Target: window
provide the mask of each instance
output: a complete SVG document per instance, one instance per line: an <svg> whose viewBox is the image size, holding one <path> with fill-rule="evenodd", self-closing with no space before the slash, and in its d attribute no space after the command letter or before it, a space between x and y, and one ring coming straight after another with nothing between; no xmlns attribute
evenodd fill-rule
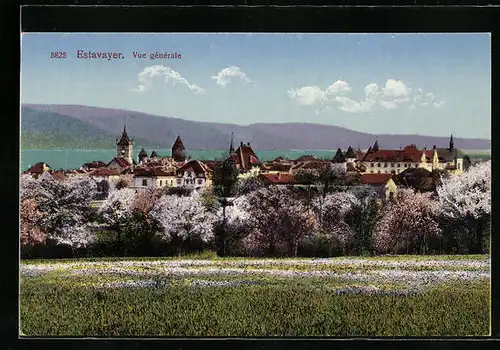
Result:
<svg viewBox="0 0 500 350"><path fill-rule="evenodd" d="M379 169L378 171L379 175L381 172Z"/></svg>
<svg viewBox="0 0 500 350"><path fill-rule="evenodd" d="M374 163L370 163L372 164L369 166L374 167Z"/></svg>
<svg viewBox="0 0 500 350"><path fill-rule="evenodd" d="M395 167L395 163L391 163L391 167Z"/></svg>
<svg viewBox="0 0 500 350"><path fill-rule="evenodd" d="M380 167L381 167L381 163L378 163L377 166Z"/></svg>
<svg viewBox="0 0 500 350"><path fill-rule="evenodd" d="M197 182L200 186L202 183L202 179L198 179Z"/></svg>
<svg viewBox="0 0 500 350"><path fill-rule="evenodd" d="M142 182L142 186L147 186L147 179L143 179Z"/></svg>
<svg viewBox="0 0 500 350"><path fill-rule="evenodd" d="M392 203L394 200L394 194L395 193L391 192L389 194L389 199Z"/></svg>
<svg viewBox="0 0 500 350"><path fill-rule="evenodd" d="M160 180L160 186L162 186L162 180Z"/></svg>
<svg viewBox="0 0 500 350"><path fill-rule="evenodd" d="M404 167L407 168L408 166L408 164L406 163L404 163Z"/></svg>
<svg viewBox="0 0 500 350"><path fill-rule="evenodd" d="M372 173L374 173L374 170L372 169L369 171Z"/></svg>
<svg viewBox="0 0 500 350"><path fill-rule="evenodd" d="M387 167L388 165L388 163L384 163L384 167Z"/></svg>
<svg viewBox="0 0 500 350"><path fill-rule="evenodd" d="M402 166L401 165L399 162L397 165L398 168Z"/></svg>
<svg viewBox="0 0 500 350"><path fill-rule="evenodd" d="M182 184L182 179L177 179L177 184L180 185Z"/></svg>

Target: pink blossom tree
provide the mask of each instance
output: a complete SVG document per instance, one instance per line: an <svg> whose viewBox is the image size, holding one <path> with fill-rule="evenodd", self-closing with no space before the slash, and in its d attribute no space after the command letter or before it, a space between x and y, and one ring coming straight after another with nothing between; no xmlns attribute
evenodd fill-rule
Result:
<svg viewBox="0 0 500 350"><path fill-rule="evenodd" d="M32 198L29 198L21 200L20 215L20 228L21 234L20 238L21 242L21 245L31 245L44 242L46 238L46 236L43 232L40 227L40 223L42 218L42 214L38 209L36 201Z"/></svg>
<svg viewBox="0 0 500 350"><path fill-rule="evenodd" d="M461 231L466 231L471 240L470 253L481 253L483 249L484 232L489 220L491 213L491 160L471 167L462 174L452 175L442 180L440 185L436 189L442 213L444 217L451 221L458 222L461 227ZM457 235L465 234L462 232L458 232Z"/></svg>
<svg viewBox="0 0 500 350"><path fill-rule="evenodd" d="M417 251L421 248L420 252L425 253L425 248L429 240L441 234L441 230L437 221L437 217L439 213L439 206L438 202L432 199L430 193L423 193L415 192L410 189L401 189L398 194L398 198L396 202L387 204L383 210L382 215L375 227L374 238L374 246L377 251L384 253L404 253L408 254Z"/></svg>
<svg viewBox="0 0 500 350"><path fill-rule="evenodd" d="M316 220L313 212L305 207L300 201L295 199L291 190L287 188L283 188L275 186L269 186L269 187L253 192L247 196L246 205L246 209L249 214L249 223L252 230L250 238L254 240L259 246L265 246L268 253L272 255L276 254L278 245L283 242L287 245L289 255L297 255L298 246L301 241L307 237L313 235L316 227Z"/></svg>

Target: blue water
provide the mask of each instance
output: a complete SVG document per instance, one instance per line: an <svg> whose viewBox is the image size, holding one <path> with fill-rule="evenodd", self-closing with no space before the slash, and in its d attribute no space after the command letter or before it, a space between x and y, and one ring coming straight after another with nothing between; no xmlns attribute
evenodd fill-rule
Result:
<svg viewBox="0 0 500 350"><path fill-rule="evenodd" d="M21 172L38 162L44 162L49 165L52 169L75 169L79 168L85 163L95 161L109 162L116 154L116 150L112 149L94 149L90 150L74 149L40 149L30 150L21 150ZM254 150L261 161L268 161L280 157L291 159L296 159L304 155L313 155L319 159L331 159L337 151L322 150ZM192 159L205 160L211 160L220 159L227 154L227 150L187 150L186 155L191 156ZM462 150L466 153L472 156L475 154L490 154L490 150ZM161 149L156 152L160 156L171 156L171 149ZM134 156L137 162L137 157L140 150L134 150ZM152 150L147 150L149 156Z"/></svg>
<svg viewBox="0 0 500 350"><path fill-rule="evenodd" d="M106 163L116 156L116 150L112 149L94 149L90 150L72 149L40 149L30 150L21 150L21 171L27 170L31 166L39 162L44 162L49 165L52 169L75 169L79 168L85 163L95 161L102 161ZM313 155L317 158L332 158L336 151L322 150L264 150L260 151L256 150L254 151L261 161L265 161L272 160L280 156L289 159L296 159L303 155ZM187 150L186 155L191 156L192 159L209 160L221 159L228 152L225 150ZM155 150L159 156L170 156L172 150L168 149ZM137 162L137 157L140 150L134 150L134 156ZM148 156L152 151L147 149Z"/></svg>

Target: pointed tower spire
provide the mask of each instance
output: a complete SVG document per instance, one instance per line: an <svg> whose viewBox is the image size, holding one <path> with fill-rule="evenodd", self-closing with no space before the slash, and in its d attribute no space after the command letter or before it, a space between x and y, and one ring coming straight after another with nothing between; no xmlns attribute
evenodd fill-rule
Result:
<svg viewBox="0 0 500 350"><path fill-rule="evenodd" d="M376 152L379 150L378 139L379 138L376 138L375 142L372 148L373 151Z"/></svg>
<svg viewBox="0 0 500 350"><path fill-rule="evenodd" d="M230 142L229 153L230 155L234 153L234 149L233 142L234 134L235 133L231 132L231 138Z"/></svg>
<svg viewBox="0 0 500 350"><path fill-rule="evenodd" d="M453 136L451 133L449 144L449 149L450 151L454 149L454 145Z"/></svg>

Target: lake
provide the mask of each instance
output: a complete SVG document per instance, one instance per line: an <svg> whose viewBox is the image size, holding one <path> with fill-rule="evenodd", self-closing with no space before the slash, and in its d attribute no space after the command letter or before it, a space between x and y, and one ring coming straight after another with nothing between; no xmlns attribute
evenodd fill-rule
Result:
<svg viewBox="0 0 500 350"><path fill-rule="evenodd" d="M116 154L116 149L91 149L87 150L81 149L26 149L21 151L21 171L27 170L27 169L38 162L44 162L49 165L52 169L75 169L79 168L85 163L95 161L109 162ZM263 161L267 161L272 160L280 156L289 159L296 159L303 155L313 155L318 159L332 158L337 150L255 150L256 155ZM192 159L207 160L221 159L227 152L227 150L186 150L186 155L191 157ZM489 157L491 150L463 150L472 157L484 156ZM160 149L156 152L160 156L171 156L171 149ZM140 149L134 150L134 155L136 162ZM147 150L149 156L152 150Z"/></svg>

